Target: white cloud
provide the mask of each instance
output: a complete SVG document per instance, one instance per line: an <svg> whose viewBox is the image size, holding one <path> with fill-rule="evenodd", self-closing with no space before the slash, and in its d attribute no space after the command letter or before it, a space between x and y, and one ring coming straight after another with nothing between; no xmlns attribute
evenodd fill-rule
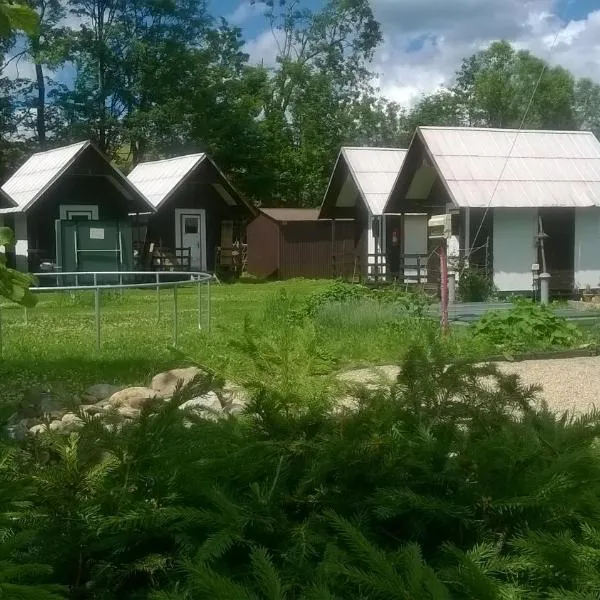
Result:
<svg viewBox="0 0 600 600"><path fill-rule="evenodd" d="M378 76L377 80L382 94L404 105L413 104L421 95L435 91L443 85L452 81L462 59L485 47L494 40L507 39L520 48L527 49L554 64L560 64L579 77L586 76L600 82L600 10L590 13L586 18L577 20L569 19L568 12L557 15L550 0L418 0L372 0L373 9L383 28L384 43L377 53L374 66Z"/></svg>
<svg viewBox="0 0 600 600"><path fill-rule="evenodd" d="M278 37L279 33L270 29L266 29L255 38L247 42L244 47L244 51L249 55L250 62L254 64L262 64L266 67L274 67L276 64L276 59L279 49Z"/></svg>
<svg viewBox="0 0 600 600"><path fill-rule="evenodd" d="M267 7L265 3L261 2L257 2L253 4L248 0L242 0L233 13L225 16L225 18L230 24L241 27L243 25L253 18L264 15Z"/></svg>

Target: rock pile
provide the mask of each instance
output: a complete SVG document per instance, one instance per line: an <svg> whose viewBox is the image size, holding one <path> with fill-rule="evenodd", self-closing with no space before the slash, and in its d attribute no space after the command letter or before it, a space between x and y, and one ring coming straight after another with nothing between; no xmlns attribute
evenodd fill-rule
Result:
<svg viewBox="0 0 600 600"><path fill-rule="evenodd" d="M9 433L14 437L21 438L28 434L37 434L47 431L69 433L81 427L84 422L81 416L110 417L111 421L124 421L137 418L148 403L159 401L170 401L178 388L189 384L196 379L206 375L202 370L196 367L188 367L160 373L153 377L149 387L119 387L103 383L90 386L83 395L80 401L74 399L70 407L63 405L46 393L39 393L35 399L28 398L19 414L14 414L8 426ZM248 401L247 392L241 387L229 382L218 389L193 398L181 404L179 408L207 418L216 419L241 413Z"/></svg>

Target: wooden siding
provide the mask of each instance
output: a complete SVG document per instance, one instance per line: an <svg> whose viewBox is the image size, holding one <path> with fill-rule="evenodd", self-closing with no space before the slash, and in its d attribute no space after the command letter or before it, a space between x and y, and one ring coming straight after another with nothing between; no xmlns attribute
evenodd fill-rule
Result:
<svg viewBox="0 0 600 600"><path fill-rule="evenodd" d="M355 252L355 221L314 220L310 221L279 222L261 214L250 223L247 230L248 256L248 272L259 277L286 279L295 277L316 278L326 278L352 275Z"/></svg>

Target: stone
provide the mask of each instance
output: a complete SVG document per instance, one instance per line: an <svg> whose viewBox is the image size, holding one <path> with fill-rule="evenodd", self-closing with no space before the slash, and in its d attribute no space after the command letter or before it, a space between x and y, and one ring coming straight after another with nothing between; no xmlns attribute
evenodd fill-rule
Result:
<svg viewBox="0 0 600 600"><path fill-rule="evenodd" d="M183 403L179 407L180 410L188 410L196 414L210 418L222 413L223 411L220 400L215 392L208 392L207 394L193 398Z"/></svg>
<svg viewBox="0 0 600 600"><path fill-rule="evenodd" d="M48 429L47 425L43 424L39 424L34 426L29 429L29 431L32 435L36 435L47 432L49 430Z"/></svg>
<svg viewBox="0 0 600 600"><path fill-rule="evenodd" d="M132 408L139 409L143 408L149 402L159 397L156 391L152 389L143 387L132 387L130 388L126 388L112 395L108 400L108 406L117 408L126 405Z"/></svg>
<svg viewBox="0 0 600 600"><path fill-rule="evenodd" d="M109 398L124 388L123 386L116 386L111 384L102 383L89 386L85 392L85 396L93 401L90 402L104 400Z"/></svg>
<svg viewBox="0 0 600 600"><path fill-rule="evenodd" d="M84 422L79 416L73 413L67 413L62 417L61 421L67 425L71 427L78 427L83 426Z"/></svg>
<svg viewBox="0 0 600 600"><path fill-rule="evenodd" d="M104 404L98 403L97 404L81 405L80 410L84 413L92 416L100 414L104 412L106 408Z"/></svg>
<svg viewBox="0 0 600 600"><path fill-rule="evenodd" d="M247 405L247 402L242 401L235 399L223 408L228 414L233 415L237 415L242 413L245 409Z"/></svg>
<svg viewBox="0 0 600 600"><path fill-rule="evenodd" d="M400 372L400 367L393 365L388 365L384 366L377 366L369 368L355 370L342 373L337 376L338 380L344 383L363 386L368 389L374 390L388 387L396 382Z"/></svg>
<svg viewBox="0 0 600 600"><path fill-rule="evenodd" d="M49 431L56 431L61 432L65 431L68 427L67 423L62 422L62 420L53 420L55 421L51 421L48 427Z"/></svg>
<svg viewBox="0 0 600 600"><path fill-rule="evenodd" d="M60 402L49 393L43 393L40 404L40 413L48 418L61 418L62 416L67 410Z"/></svg>
<svg viewBox="0 0 600 600"><path fill-rule="evenodd" d="M123 405L118 408L117 411L119 415L127 419L133 419L139 417L141 411L132 407L127 405Z"/></svg>
<svg viewBox="0 0 600 600"><path fill-rule="evenodd" d="M205 375L204 371L196 367L183 368L175 369L158 374L152 379L151 387L160 397L164 399L172 397L178 385L186 385L199 376Z"/></svg>
<svg viewBox="0 0 600 600"><path fill-rule="evenodd" d="M222 389L220 396L221 398L223 407L228 408L234 405L236 406L236 410L239 408L238 412L246 406L250 400L250 395L246 389L239 385L232 382L226 382Z"/></svg>

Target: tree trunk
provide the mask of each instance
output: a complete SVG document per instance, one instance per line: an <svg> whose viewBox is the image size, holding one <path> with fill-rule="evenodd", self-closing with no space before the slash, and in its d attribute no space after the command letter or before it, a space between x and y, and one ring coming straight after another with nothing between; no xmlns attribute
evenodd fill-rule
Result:
<svg viewBox="0 0 600 600"><path fill-rule="evenodd" d="M45 109L46 95L44 74L42 65L37 61L35 64L36 79L38 94L36 109L36 129L39 146L43 150L46 145L46 132Z"/></svg>

